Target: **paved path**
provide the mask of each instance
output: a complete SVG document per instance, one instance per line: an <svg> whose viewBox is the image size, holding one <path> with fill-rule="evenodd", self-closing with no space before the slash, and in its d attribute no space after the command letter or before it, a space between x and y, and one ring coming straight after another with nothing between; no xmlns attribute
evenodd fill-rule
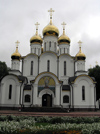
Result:
<svg viewBox="0 0 100 134"><path fill-rule="evenodd" d="M9 110L0 110L0 115L8 115L23 116L50 116L48 117L57 116L64 116L79 117L84 117L84 116L88 117L88 116L90 117L93 116L91 117L96 116L100 117L100 111L94 112L76 112L62 113L56 113L50 112L52 113L46 112L21 112L17 111L13 110L15 111Z"/></svg>

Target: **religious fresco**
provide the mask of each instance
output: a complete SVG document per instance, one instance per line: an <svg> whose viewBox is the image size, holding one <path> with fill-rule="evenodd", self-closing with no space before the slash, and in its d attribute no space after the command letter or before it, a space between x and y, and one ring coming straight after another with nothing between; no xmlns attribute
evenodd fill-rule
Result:
<svg viewBox="0 0 100 134"><path fill-rule="evenodd" d="M48 76L45 76L41 78L38 83L38 93L42 90L47 88L53 91L54 93L55 91L55 83L54 79Z"/></svg>

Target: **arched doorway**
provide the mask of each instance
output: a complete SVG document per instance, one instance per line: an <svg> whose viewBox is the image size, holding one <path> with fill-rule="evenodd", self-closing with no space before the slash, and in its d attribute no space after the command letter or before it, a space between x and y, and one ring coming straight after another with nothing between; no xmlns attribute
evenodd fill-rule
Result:
<svg viewBox="0 0 100 134"><path fill-rule="evenodd" d="M46 94L45 93L42 97L42 106L45 107L52 107L52 95Z"/></svg>

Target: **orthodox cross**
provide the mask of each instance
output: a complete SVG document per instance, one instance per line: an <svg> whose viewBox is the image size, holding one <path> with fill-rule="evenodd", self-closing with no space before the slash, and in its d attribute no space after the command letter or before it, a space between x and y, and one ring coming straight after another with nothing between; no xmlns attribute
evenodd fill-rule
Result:
<svg viewBox="0 0 100 134"><path fill-rule="evenodd" d="M90 68L92 68L92 65L90 65Z"/></svg>
<svg viewBox="0 0 100 134"><path fill-rule="evenodd" d="M52 24L52 12L54 12L54 9L53 11L51 7L50 10L47 11L50 12L50 24Z"/></svg>
<svg viewBox="0 0 100 134"><path fill-rule="evenodd" d="M36 25L36 35L38 35L38 25L40 25L37 21L35 25Z"/></svg>
<svg viewBox="0 0 100 134"><path fill-rule="evenodd" d="M98 62L96 60L96 65L98 65Z"/></svg>
<svg viewBox="0 0 100 134"><path fill-rule="evenodd" d="M78 43L80 48L81 48L81 46L82 42L80 40Z"/></svg>
<svg viewBox="0 0 100 134"><path fill-rule="evenodd" d="M63 34L65 34L65 27L66 23L64 22L60 25L63 25Z"/></svg>
<svg viewBox="0 0 100 134"><path fill-rule="evenodd" d="M18 48L18 44L20 43L18 40L14 43L16 43L16 48Z"/></svg>

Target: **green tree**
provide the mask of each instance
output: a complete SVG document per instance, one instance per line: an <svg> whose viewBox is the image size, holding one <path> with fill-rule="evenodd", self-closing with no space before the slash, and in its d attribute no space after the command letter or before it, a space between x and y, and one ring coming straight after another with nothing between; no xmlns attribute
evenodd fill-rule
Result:
<svg viewBox="0 0 100 134"><path fill-rule="evenodd" d="M8 70L7 66L5 62L1 62L0 60L0 78L5 75L8 74Z"/></svg>
<svg viewBox="0 0 100 134"><path fill-rule="evenodd" d="M97 83L96 84L96 99L98 100L100 97L100 66L98 65L94 66L96 67L91 68L88 70L88 74L90 77L94 77Z"/></svg>

